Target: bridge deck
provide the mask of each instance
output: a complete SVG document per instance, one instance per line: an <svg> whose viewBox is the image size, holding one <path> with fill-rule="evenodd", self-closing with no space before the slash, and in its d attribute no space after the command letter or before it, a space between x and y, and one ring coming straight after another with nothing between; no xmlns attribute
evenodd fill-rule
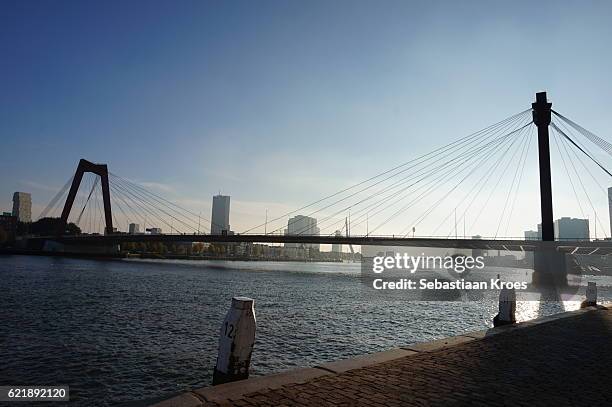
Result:
<svg viewBox="0 0 612 407"><path fill-rule="evenodd" d="M407 238L391 236L328 236L253 234L216 235L204 234L161 234L157 235L145 234L112 234L108 235L84 235L56 237L52 236L31 238L32 241L51 240L71 245L109 245L130 242L163 242L167 243L178 242L235 243L267 243L282 244L287 243L310 244L337 244L361 246L394 246L475 249L515 251L531 251L548 249L552 248L574 254L588 254L607 255L612 254L612 241L566 241L546 242L531 240L457 239L429 238Z"/></svg>
<svg viewBox="0 0 612 407"><path fill-rule="evenodd" d="M223 400L216 400L209 388L198 390L174 404L168 400L160 405L187 405L208 407L235 406L251 407L260 406L419 406L428 405L523 406L609 405L612 355L608 348L612 340L612 310L593 310L542 323L526 323L524 328L503 328L501 333L489 335L485 332L450 339L465 338L465 341L455 340L456 345L437 347L431 343L413 346L414 353L389 361L335 374L325 374L298 384L289 384L273 389L263 389ZM245 382L237 382L222 386L241 386L244 390L252 379Z"/></svg>

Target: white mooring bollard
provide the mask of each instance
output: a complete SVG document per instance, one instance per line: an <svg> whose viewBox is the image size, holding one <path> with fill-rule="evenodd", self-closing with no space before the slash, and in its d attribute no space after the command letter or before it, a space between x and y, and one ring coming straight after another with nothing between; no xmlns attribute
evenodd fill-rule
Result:
<svg viewBox="0 0 612 407"><path fill-rule="evenodd" d="M597 304L597 289L596 282L588 282L588 285L586 291L586 300L581 303L581 308L585 308L591 306L596 306Z"/></svg>
<svg viewBox="0 0 612 407"><path fill-rule="evenodd" d="M515 313L516 309L516 293L514 288L509 289L507 288L503 288L500 293L499 300L499 312L494 318L493 322L495 327L510 324L516 323Z"/></svg>
<svg viewBox="0 0 612 407"><path fill-rule="evenodd" d="M255 339L256 326L256 322L254 310L254 300L246 297L233 297L231 307L226 316L221 327L220 332L218 355L213 377L213 385L240 380L247 379L249 375L249 367Z"/></svg>

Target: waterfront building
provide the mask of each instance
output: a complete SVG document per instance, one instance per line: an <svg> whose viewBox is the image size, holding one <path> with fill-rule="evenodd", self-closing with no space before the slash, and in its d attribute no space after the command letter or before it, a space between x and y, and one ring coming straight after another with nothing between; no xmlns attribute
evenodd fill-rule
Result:
<svg viewBox="0 0 612 407"><path fill-rule="evenodd" d="M555 240L590 240L589 223L588 219L582 219L563 217L554 221Z"/></svg>
<svg viewBox="0 0 612 407"><path fill-rule="evenodd" d="M0 228L2 228L7 235L8 238L11 239L15 237L17 232L17 224L18 222L17 217L13 216L10 212L4 212L0 217Z"/></svg>
<svg viewBox="0 0 612 407"><path fill-rule="evenodd" d="M530 231L525 231L524 234L525 240L541 240L541 232L537 231L529 230Z"/></svg>
<svg viewBox="0 0 612 407"><path fill-rule="evenodd" d="M218 194L220 195L213 196L213 200L211 222L211 234L215 235L226 234L230 231L229 217L230 211L230 196L225 196Z"/></svg>
<svg viewBox="0 0 612 407"><path fill-rule="evenodd" d="M16 217L19 221L28 223L32 221L31 211L32 203L31 198L31 194L23 192L15 192L13 196L13 204L12 215Z"/></svg>
<svg viewBox="0 0 612 407"><path fill-rule="evenodd" d="M139 234L139 224L131 223L129 225L129 234Z"/></svg>
<svg viewBox="0 0 612 407"><path fill-rule="evenodd" d="M288 220L288 224L285 235L288 235L319 236L320 230L317 226L317 220L311 217L300 215L296 215ZM286 248L305 248L320 250L320 244L308 244L284 243Z"/></svg>
<svg viewBox="0 0 612 407"><path fill-rule="evenodd" d="M146 231L150 233L152 235L158 235L162 234L162 230L161 228L153 227L151 228L147 228Z"/></svg>

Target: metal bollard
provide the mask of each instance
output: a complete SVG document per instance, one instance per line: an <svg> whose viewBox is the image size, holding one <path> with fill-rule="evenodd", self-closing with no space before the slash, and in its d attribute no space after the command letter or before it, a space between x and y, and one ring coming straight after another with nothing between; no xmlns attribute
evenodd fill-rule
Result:
<svg viewBox="0 0 612 407"><path fill-rule="evenodd" d="M510 324L516 323L515 313L516 309L516 293L514 288L510 289L504 288L500 291L499 302L499 310L498 314L494 317L493 321L494 327Z"/></svg>
<svg viewBox="0 0 612 407"><path fill-rule="evenodd" d="M591 306L596 306L597 304L597 289L596 282L588 282L588 285L586 291L586 300L582 302L580 308L585 308Z"/></svg>
<svg viewBox="0 0 612 407"><path fill-rule="evenodd" d="M220 332L218 355L213 377L213 385L240 380L247 379L249 375L249 367L255 339L256 326L256 322L254 310L254 300L246 297L233 297L231 307L226 316L221 327Z"/></svg>

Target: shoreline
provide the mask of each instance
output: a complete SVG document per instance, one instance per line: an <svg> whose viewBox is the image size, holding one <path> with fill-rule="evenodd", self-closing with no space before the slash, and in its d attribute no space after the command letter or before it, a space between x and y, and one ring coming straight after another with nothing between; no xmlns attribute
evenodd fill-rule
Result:
<svg viewBox="0 0 612 407"><path fill-rule="evenodd" d="M99 259L141 259L164 260L178 260L211 261L215 260L224 261L268 262L290 262L313 263L346 263L342 260L318 259L302 259L280 258L254 258L246 256L200 256L178 255L161 255L152 253L132 254L128 253L108 254L94 254L70 252L47 252L35 250L19 249L0 249L0 256L6 255L9 256L13 255L34 256L59 257L90 259L94 260Z"/></svg>
<svg viewBox="0 0 612 407"><path fill-rule="evenodd" d="M538 341L546 342L548 337L561 341L567 341L573 350L586 348L588 353L599 352L597 347L575 347L573 341L565 336L551 335L548 331L554 328L580 336L571 326L587 318L599 321L611 312L602 307L588 307L578 310L564 312L514 324L465 333L454 336L392 348L388 350L281 372L213 386L191 389L162 400L149 402L148 407L189 407L247 405L256 402L260 405L272 405L280 399L287 405L320 405L322 400L318 398L322 393L334 398L336 402L345 404L361 398L365 405L380 405L381 400L390 399L395 406L419 397L419 393L408 392L401 387L391 387L387 393L377 386L370 386L370 381L380 377L408 386L412 382L428 391L430 386L436 391L450 384L446 382L428 384L434 372L445 372L450 382L456 376L460 385L464 385L465 375L452 374L465 363L486 364L489 359L485 359L482 352L473 349L481 349L502 359L512 354L515 346L534 347ZM481 401L486 401L488 405L497 405L499 394L490 391ZM488 377L481 377L470 381L486 389ZM556 343L553 349L562 355L568 343ZM420 376L402 377L403 370L412 370ZM551 364L566 364L565 359L553 358ZM462 372L472 380L479 375L472 372ZM469 392L461 395L466 403L470 398ZM499 362L492 361L492 370L497 369ZM371 403L362 392L371 393ZM516 376L510 375L509 379L516 380ZM541 402L533 405L546 405ZM428 375L423 371L432 372Z"/></svg>

